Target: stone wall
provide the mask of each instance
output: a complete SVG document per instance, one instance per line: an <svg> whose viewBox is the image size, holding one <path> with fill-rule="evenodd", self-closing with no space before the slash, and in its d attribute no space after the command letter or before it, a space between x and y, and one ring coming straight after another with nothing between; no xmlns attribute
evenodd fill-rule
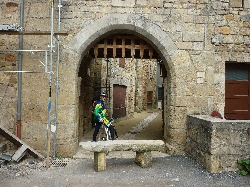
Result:
<svg viewBox="0 0 250 187"><path fill-rule="evenodd" d="M143 110L147 110L147 91L153 91L153 99L155 99L156 89L155 91L156 83L156 60L151 60L145 59L147 60L137 59L125 59L125 66L123 67L119 66L119 59L109 59L109 63L107 81L107 85L110 86L110 100L107 101L107 106L111 111L110 115L112 116L113 104L113 85L115 84L119 85L126 86L126 97L125 101L126 109L126 117L132 117L134 112L139 112ZM96 80L101 87L105 87L106 83L107 67L107 63L103 58L101 62L100 58L101 64L102 69L98 68L101 74L100 80ZM149 78L150 72L150 65L152 72L152 76ZM155 108L155 104L151 108Z"/></svg>
<svg viewBox="0 0 250 187"><path fill-rule="evenodd" d="M94 90L93 86L94 78L94 73L96 72L97 74L97 71L93 71L94 67L94 63L92 59L90 58L84 57L80 66L78 74L79 80L78 82L79 88L78 87L79 92L79 119L78 130L79 132L78 137L79 141L85 133L92 129L93 124L92 123L92 109Z"/></svg>
<svg viewBox="0 0 250 187"><path fill-rule="evenodd" d="M108 110L108 117L111 118L113 109L113 84L116 84L126 86L126 96L125 100L126 114L126 118L132 117L136 109L140 108L139 112L142 110L147 110L147 91L152 89L154 98L155 94L156 80L156 60L126 59L125 60L124 68L119 66L119 59L109 59L108 64L106 59L99 59L101 58L94 59L88 58L85 56L82 60L79 68L78 75L79 104L79 113L78 136L79 141L84 134L91 130L93 125L92 120L92 107L93 99L99 98L99 94L101 93L101 90L106 91L106 83L109 88L110 85L110 91L107 89L108 96L106 102L106 107ZM149 76L150 70L149 66L151 66L152 73L151 78ZM63 98L61 99L65 100L68 98ZM151 106L155 108L155 105ZM139 76L134 76L137 74Z"/></svg>
<svg viewBox="0 0 250 187"><path fill-rule="evenodd" d="M65 156L72 156L75 152L78 145L79 131L79 109L80 105L78 85L78 76L79 68L83 58L96 43L106 35L125 33L133 34L144 40L154 48L160 56L167 71L167 76L164 81L164 137L169 145L176 147L177 153L184 153L186 141L186 116L190 114L210 114L214 109L224 113L225 98L225 62L232 61L240 63L245 62L250 62L249 48L250 42L250 31L249 0L238 1L234 0L203 0L199 1L195 0L188 1L184 0L173 1L151 0L114 0L92 1L62 0L61 31L68 31L68 36L61 36L59 82L58 124L57 133L58 154ZM38 150L44 153L46 139L48 92L49 83L47 74L22 74L22 140ZM17 89L17 74L0 72L0 121L3 126L15 133ZM50 1L44 0L30 0L24 2L24 27L26 31L50 31ZM10 24L19 23L20 13L20 0L1 0L0 5L0 24ZM23 35L23 49L36 49L47 50L50 43L50 36L28 35ZM32 54L26 51L23 55L23 70L41 72L45 70L38 60L44 59L44 54L40 53ZM17 53L0 52L0 60L1 70L17 70ZM18 49L18 35L1 35L0 42L0 50L13 50ZM55 12L54 27L56 31L58 22L56 14L58 10L57 1L55 1ZM52 100L55 101L55 80L53 75ZM53 56L53 65L56 60L56 52ZM51 117L54 118L54 111L51 111ZM56 45L53 49L57 52ZM55 71L55 64L52 69ZM51 107L54 108L54 101Z"/></svg>
<svg viewBox="0 0 250 187"><path fill-rule="evenodd" d="M203 165L207 170L213 173L217 173L223 171L235 171L239 169L237 164L237 160L240 159L249 158L250 154L250 121L248 120L244 121L226 120L208 116L202 115L191 115L187 117L187 131L186 148L186 152L199 163Z"/></svg>

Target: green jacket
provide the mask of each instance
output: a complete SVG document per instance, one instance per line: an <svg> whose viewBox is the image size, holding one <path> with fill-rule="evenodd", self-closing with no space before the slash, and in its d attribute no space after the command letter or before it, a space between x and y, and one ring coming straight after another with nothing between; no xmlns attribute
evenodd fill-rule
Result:
<svg viewBox="0 0 250 187"><path fill-rule="evenodd" d="M104 103L100 98L97 102L96 100L94 111L94 119L99 122L101 118L103 118L107 116L107 111L105 107Z"/></svg>

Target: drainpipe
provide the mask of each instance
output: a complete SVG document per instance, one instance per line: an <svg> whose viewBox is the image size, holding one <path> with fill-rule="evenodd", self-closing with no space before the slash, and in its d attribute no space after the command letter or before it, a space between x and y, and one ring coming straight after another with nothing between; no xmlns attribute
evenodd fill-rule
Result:
<svg viewBox="0 0 250 187"><path fill-rule="evenodd" d="M21 138L21 99L22 81L22 51L19 51L18 56L18 92L17 109L17 113L16 130L16 135L20 140ZM24 8L24 0L21 0L20 11L20 27L23 28L23 24ZM23 35L19 35L19 50L23 50Z"/></svg>

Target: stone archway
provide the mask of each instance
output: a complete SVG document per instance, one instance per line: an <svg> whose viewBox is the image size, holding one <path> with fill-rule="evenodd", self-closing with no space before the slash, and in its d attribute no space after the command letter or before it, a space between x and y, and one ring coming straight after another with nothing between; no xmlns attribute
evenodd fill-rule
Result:
<svg viewBox="0 0 250 187"><path fill-rule="evenodd" d="M165 122L164 127L164 137L171 146L176 147L175 153L182 153L185 147L186 135L186 126L185 121L186 115L185 111L186 107L185 103L178 104L177 97L182 94L182 99L185 97L182 93L182 88L177 86L186 82L184 67L186 62L190 62L190 56L184 51L178 50L178 49L168 34L157 25L143 17L139 15L131 14L108 14L99 19L86 24L82 30L73 38L68 47L69 51L67 50L71 59L75 60L79 67L81 60L86 54L93 44L94 44L101 38L106 35L114 34L123 32L124 33L131 33L147 41L162 57L163 62L168 72L168 75L166 83L166 89L163 91L166 98L164 105ZM78 67L75 71L77 76ZM75 102L78 103L77 96ZM78 80L76 76L74 80Z"/></svg>

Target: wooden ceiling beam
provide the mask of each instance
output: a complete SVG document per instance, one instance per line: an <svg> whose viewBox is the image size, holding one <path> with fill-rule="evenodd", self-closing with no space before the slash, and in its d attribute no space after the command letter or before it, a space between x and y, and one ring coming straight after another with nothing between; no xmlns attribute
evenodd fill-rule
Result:
<svg viewBox="0 0 250 187"><path fill-rule="evenodd" d="M143 40L140 40L140 55L141 59L143 59L144 53L144 44Z"/></svg>
<svg viewBox="0 0 250 187"><path fill-rule="evenodd" d="M132 37L131 42L131 54L132 58L134 58L135 52L135 48L134 39Z"/></svg>
<svg viewBox="0 0 250 187"><path fill-rule="evenodd" d="M151 60L153 56L153 49L151 47L149 50L149 56Z"/></svg>
<svg viewBox="0 0 250 187"><path fill-rule="evenodd" d="M104 58L108 57L107 56L107 39L104 39Z"/></svg>
<svg viewBox="0 0 250 187"><path fill-rule="evenodd" d="M122 42L122 57L125 58L125 39L123 37Z"/></svg>
<svg viewBox="0 0 250 187"><path fill-rule="evenodd" d="M117 57L116 56L116 47L117 49L116 42L116 37L114 37L113 42L113 58Z"/></svg>
<svg viewBox="0 0 250 187"><path fill-rule="evenodd" d="M123 48L123 47L127 49L140 49L142 45L117 45L116 43L115 48ZM147 45L143 44L143 48L146 49L151 49L153 48ZM98 48L105 48L105 46L104 44L97 44ZM109 48L114 48L114 45L107 45L106 47Z"/></svg>
<svg viewBox="0 0 250 187"><path fill-rule="evenodd" d="M96 59L98 56L98 47L99 46L95 45L94 50L94 55Z"/></svg>

